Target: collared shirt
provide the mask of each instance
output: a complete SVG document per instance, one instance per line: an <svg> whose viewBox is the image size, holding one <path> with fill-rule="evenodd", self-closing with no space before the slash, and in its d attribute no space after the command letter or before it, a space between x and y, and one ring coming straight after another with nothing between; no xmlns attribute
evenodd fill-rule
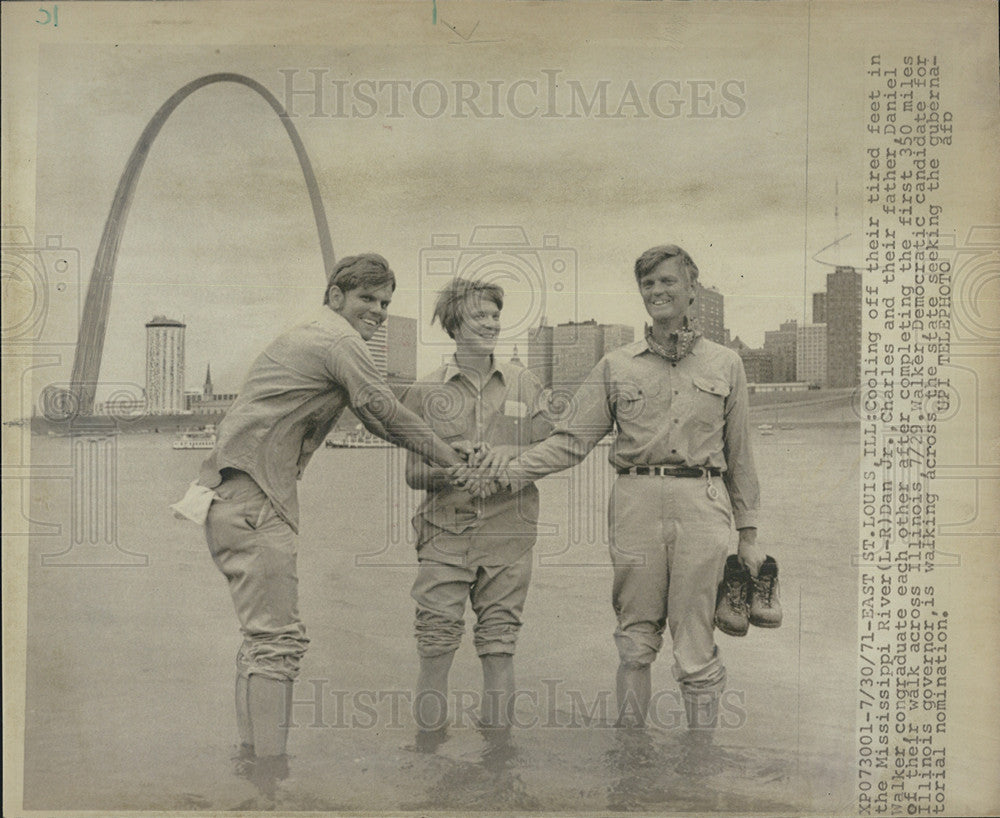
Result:
<svg viewBox="0 0 1000 818"><path fill-rule="evenodd" d="M495 360L480 388L459 366L454 358L410 387L403 397L403 404L426 421L433 431L446 442L464 441L497 445L527 446L546 437L553 428L545 414L547 407L542 386L533 373L519 365ZM538 490L532 483L518 493L500 492L484 500L473 498L467 491L453 488L427 492L413 520L418 535L417 549L425 557L450 564L505 564L521 556L534 541L538 515Z"/></svg>
<svg viewBox="0 0 1000 818"><path fill-rule="evenodd" d="M759 489L750 443L746 377L741 359L734 351L700 337L689 354L674 363L651 351L645 338L610 352L597 364L573 396L566 417L557 424L553 436L524 453L509 465L512 476L535 479L581 462L600 439L617 427L618 432L608 459L618 469L649 465L670 465L719 468L729 492L737 528L756 527L759 504Z"/></svg>
<svg viewBox="0 0 1000 818"><path fill-rule="evenodd" d="M254 479L270 499L278 514L297 532L299 514L296 483L315 450L320 446L347 405L368 407L359 411L378 422L390 417L398 403L379 372L361 335L340 315L325 305L313 320L292 329L275 339L252 365L237 399L218 427L216 448L202 466L199 483L212 489L221 483L220 469L230 467L244 471Z"/></svg>

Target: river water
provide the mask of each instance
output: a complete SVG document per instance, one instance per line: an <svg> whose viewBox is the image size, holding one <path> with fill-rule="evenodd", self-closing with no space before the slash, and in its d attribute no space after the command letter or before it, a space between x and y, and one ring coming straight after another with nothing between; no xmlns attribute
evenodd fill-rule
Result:
<svg viewBox="0 0 1000 818"><path fill-rule="evenodd" d="M316 811L587 812L852 813L856 651L858 427L834 423L753 432L765 510L759 540L780 562L784 624L777 630L753 629L743 639L716 634L730 675L714 756L700 768L682 764L683 718L667 651L653 667L654 724L639 737L609 728L616 665L603 499L612 478L600 449L573 473L541 481L542 517L534 573L517 654L518 725L501 753L473 725L481 671L468 632L452 669L450 738L432 754L416 752L410 703L417 666L409 592L415 565L408 522L416 498L402 486L400 455L392 449L318 451L301 485L302 525L299 547L301 608L312 644L303 664L290 740L291 774L279 793L279 809ZM74 443L64 438L34 438L32 458L42 476L32 484L30 545L24 807L42 810L227 810L259 807L253 787L237 774L232 701L233 660L240 638L225 584L209 558L199 528L173 518L166 506L181 495L205 453L171 450L167 436L145 434ZM83 480L86 494L108 495L86 528L75 530L69 511Z"/></svg>

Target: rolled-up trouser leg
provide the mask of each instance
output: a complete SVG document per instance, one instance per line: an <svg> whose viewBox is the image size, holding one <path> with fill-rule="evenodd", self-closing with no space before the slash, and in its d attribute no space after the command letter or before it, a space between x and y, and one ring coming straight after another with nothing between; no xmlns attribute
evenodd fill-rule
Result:
<svg viewBox="0 0 1000 818"><path fill-rule="evenodd" d="M247 677L257 674L280 680L293 680L299 672L299 666L309 642L298 611L298 600L295 535L289 525L278 516L264 493L249 476L239 473L225 481L215 490L219 497L211 506L206 525L206 534L213 559L226 578L244 639L239 656Z"/></svg>
<svg viewBox="0 0 1000 818"><path fill-rule="evenodd" d="M475 578L475 572L469 568L430 561L422 559L419 564L416 578L410 595L417 604L415 618L415 634L418 645L418 654L423 657L431 657L453 652L459 647L464 631L464 613L471 585Z"/></svg>
<svg viewBox="0 0 1000 818"><path fill-rule="evenodd" d="M714 729L718 723L719 699L725 687L725 673L723 672L721 679L717 679L707 684L688 683L682 684L681 690L688 727L693 730L706 729Z"/></svg>
<svg viewBox="0 0 1000 818"><path fill-rule="evenodd" d="M286 702L267 704L279 696L259 692L255 697L253 677L258 676L272 681L289 703L291 683L298 675L300 663L309 641L298 613L295 533L276 513L266 495L248 475L237 473L227 479L215 490L220 498L212 503L206 523L206 536L213 559L226 578L243 635L243 642L237 658L236 709L241 742L253 744L258 755L266 751L283 753L287 734ZM256 685L262 690L268 685Z"/></svg>
<svg viewBox="0 0 1000 818"><path fill-rule="evenodd" d="M614 570L612 601L618 624L614 636L622 666L636 670L653 662L662 646L666 617L667 590L669 581L667 558L667 539L673 532L664 528L657 480L643 477L626 477L617 479L613 487L609 505L610 552Z"/></svg>
<svg viewBox="0 0 1000 818"><path fill-rule="evenodd" d="M674 522L675 538L670 550L670 584L667 601L667 619L672 641L674 664L673 672L684 694L689 698L714 693L716 697L721 693L725 682L725 669L714 641L714 616L718 584L733 537L729 500L721 481L716 481L718 497L708 498L703 480L677 480L671 493L669 513Z"/></svg>
<svg viewBox="0 0 1000 818"><path fill-rule="evenodd" d="M615 638L623 664L642 665L652 661L661 647L664 625L669 624L674 658L674 676L680 683L687 710L688 702L702 701L706 713L697 721L711 720L712 698L716 703L725 683L725 671L713 638L715 595L722 568L732 540L730 501L721 480L714 481L718 496L709 498L704 479L694 478L621 477L615 482L610 507L611 554L615 569L613 599L618 622Z"/></svg>
<svg viewBox="0 0 1000 818"><path fill-rule="evenodd" d="M470 594L471 603L477 619L474 629L474 643L478 656L515 653L516 642L522 623L521 617L526 599L532 570L533 554L528 551L516 561L503 566L479 566Z"/></svg>

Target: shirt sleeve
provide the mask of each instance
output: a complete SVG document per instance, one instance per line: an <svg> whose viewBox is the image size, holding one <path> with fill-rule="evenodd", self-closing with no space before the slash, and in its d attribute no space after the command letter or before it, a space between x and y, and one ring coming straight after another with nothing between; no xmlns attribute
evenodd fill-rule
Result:
<svg viewBox="0 0 1000 818"><path fill-rule="evenodd" d="M373 419L383 426L389 426L397 413L398 401L376 366L367 347L359 337L346 336L337 340L328 353L326 365L331 378L343 387L348 394L350 405L362 420Z"/></svg>
<svg viewBox="0 0 1000 818"><path fill-rule="evenodd" d="M414 383L406 388L400 399L403 406L422 419L423 419L422 393L418 383ZM407 465L408 467L417 461L424 462L424 459L411 450L407 450Z"/></svg>
<svg viewBox="0 0 1000 818"><path fill-rule="evenodd" d="M594 447L613 427L613 418L609 407L608 366L606 359L602 359L590 373L575 393L565 414L556 424L552 434L546 439L534 445L510 463L508 467L511 476L518 479L534 480L580 463Z"/></svg>
<svg viewBox="0 0 1000 818"><path fill-rule="evenodd" d="M759 485L750 442L748 388L743 362L737 358L734 362L734 385L726 401L724 410L725 422L723 433L723 453L727 468L723 478L731 499L736 528L756 528L758 524L759 504Z"/></svg>
<svg viewBox="0 0 1000 818"><path fill-rule="evenodd" d="M538 378L529 370L525 369L520 375L524 401L529 406L530 428L530 443L536 443L545 439L552 433L554 426L551 420L547 393Z"/></svg>

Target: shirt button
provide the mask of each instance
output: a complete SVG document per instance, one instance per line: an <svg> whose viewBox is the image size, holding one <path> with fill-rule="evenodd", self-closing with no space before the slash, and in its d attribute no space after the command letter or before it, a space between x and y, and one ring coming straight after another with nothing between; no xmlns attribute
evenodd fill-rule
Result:
<svg viewBox="0 0 1000 818"><path fill-rule="evenodd" d="M678 395L679 393L679 391L678 390L674 390L673 393L674 395Z"/></svg>
<svg viewBox="0 0 1000 818"><path fill-rule="evenodd" d="M676 368L677 364L675 363L671 363L671 366L674 368Z"/></svg>
<svg viewBox="0 0 1000 818"><path fill-rule="evenodd" d="M679 422L679 420L678 418L674 418L673 421L675 424Z"/></svg>
<svg viewBox="0 0 1000 818"><path fill-rule="evenodd" d="M677 452L677 450L676 449L672 449L671 452L671 454L676 454Z"/></svg>

